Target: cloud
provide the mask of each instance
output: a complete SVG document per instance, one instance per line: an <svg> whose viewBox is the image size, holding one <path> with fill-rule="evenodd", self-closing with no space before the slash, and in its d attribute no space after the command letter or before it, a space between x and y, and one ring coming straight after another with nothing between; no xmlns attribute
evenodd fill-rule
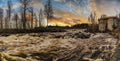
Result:
<svg viewBox="0 0 120 61"><path fill-rule="evenodd" d="M120 0L91 0L91 6L92 10L96 12L98 16L99 15L100 17L100 15L105 14L109 16L113 16L119 13L120 11Z"/></svg>
<svg viewBox="0 0 120 61"><path fill-rule="evenodd" d="M53 4L54 9L60 10L65 12L69 12L79 16L82 17L86 17L87 18L91 11L95 11L97 14L99 16L103 14L110 15L111 16L115 15L120 12L120 0L51 0ZM37 9L41 9L42 8L43 10L44 6L44 5L47 0L31 0L33 1L31 5L33 6ZM11 0L13 4L13 9L17 9L20 5L18 2L18 0ZM8 8L7 7L7 1L9 0L0 0L0 7Z"/></svg>

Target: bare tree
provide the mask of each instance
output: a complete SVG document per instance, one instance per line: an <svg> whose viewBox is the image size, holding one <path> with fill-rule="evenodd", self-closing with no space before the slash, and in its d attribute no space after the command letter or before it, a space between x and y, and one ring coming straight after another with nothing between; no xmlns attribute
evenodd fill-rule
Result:
<svg viewBox="0 0 120 61"><path fill-rule="evenodd" d="M8 25L7 22L8 21L8 17L7 16L3 19L5 20L5 26L4 24L5 30L8 26L6 25Z"/></svg>
<svg viewBox="0 0 120 61"><path fill-rule="evenodd" d="M26 21L27 21L26 17L27 9L29 9L30 3L31 5L32 0L19 0L21 4L21 6L23 10L22 9L23 13L23 21L22 19L23 23L23 28L26 29Z"/></svg>
<svg viewBox="0 0 120 61"><path fill-rule="evenodd" d="M90 23L91 22L92 24L96 24L96 13L94 12L95 13L91 13L88 19Z"/></svg>
<svg viewBox="0 0 120 61"><path fill-rule="evenodd" d="M120 20L118 22L118 29L120 29ZM120 13L115 16L118 17L120 19Z"/></svg>
<svg viewBox="0 0 120 61"><path fill-rule="evenodd" d="M119 30L120 28L120 19L118 23L119 24L118 27ZM120 12L119 14L119 20L120 18Z"/></svg>
<svg viewBox="0 0 120 61"><path fill-rule="evenodd" d="M92 28L91 29L92 32L96 31L96 13L94 11L93 14L92 12L88 18L89 22L93 23L91 25Z"/></svg>
<svg viewBox="0 0 120 61"><path fill-rule="evenodd" d="M23 11L22 7L20 8L21 14L20 12L21 16L20 25L20 29L23 29L23 17L24 19L23 15Z"/></svg>
<svg viewBox="0 0 120 61"><path fill-rule="evenodd" d="M0 8L0 28L3 29L3 10L4 9Z"/></svg>
<svg viewBox="0 0 120 61"><path fill-rule="evenodd" d="M12 1L10 0L7 2L8 8L7 13L8 17L7 24L6 22L6 27L9 28L10 27L11 15L12 5Z"/></svg>
<svg viewBox="0 0 120 61"><path fill-rule="evenodd" d="M31 27L33 30L33 25L34 15L34 11L32 6L29 10L29 11L31 14L30 19L31 23Z"/></svg>
<svg viewBox="0 0 120 61"><path fill-rule="evenodd" d="M41 27L41 21L43 16L42 9L40 9L39 16L39 27Z"/></svg>
<svg viewBox="0 0 120 61"><path fill-rule="evenodd" d="M48 0L44 7L45 14L47 18L47 20L54 18L53 17L53 10L51 0Z"/></svg>
<svg viewBox="0 0 120 61"><path fill-rule="evenodd" d="M35 19L35 27L39 26L38 25L37 15L38 14L34 13Z"/></svg>
<svg viewBox="0 0 120 61"><path fill-rule="evenodd" d="M18 29L18 18L19 18L17 13L14 14L14 19L16 23L16 29Z"/></svg>

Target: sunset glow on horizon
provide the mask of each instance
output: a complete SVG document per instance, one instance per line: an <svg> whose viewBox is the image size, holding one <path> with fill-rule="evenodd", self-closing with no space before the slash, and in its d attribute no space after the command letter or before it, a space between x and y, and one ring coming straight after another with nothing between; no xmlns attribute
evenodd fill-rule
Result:
<svg viewBox="0 0 120 61"><path fill-rule="evenodd" d="M120 1L120 0L51 0L52 2L52 6L54 10L53 11L56 18L59 17L63 19L57 19L56 21L56 19L49 21L49 24L52 25L68 26L69 26L81 23L89 23L88 20L88 16L92 13L90 12L95 12L98 19L102 14L104 14L108 16L114 16L118 15L119 12L120 14L120 6L119 8L120 4L119 5ZM7 1L11 1L13 6L12 7L12 12L14 13L18 12L19 14L20 10L20 5L18 0L0 0L0 7L4 9L5 11L7 8ZM47 0L34 0L32 3L33 8L34 6L35 13L38 13L39 11L39 9L43 9L44 11L44 4L45 4Z"/></svg>

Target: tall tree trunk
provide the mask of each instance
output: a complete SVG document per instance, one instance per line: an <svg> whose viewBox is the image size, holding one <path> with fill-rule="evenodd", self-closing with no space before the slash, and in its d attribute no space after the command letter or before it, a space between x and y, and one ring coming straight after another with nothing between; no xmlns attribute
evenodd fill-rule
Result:
<svg viewBox="0 0 120 61"><path fill-rule="evenodd" d="M35 27L39 26L38 25L38 24L37 21L38 23L37 17L36 13L35 15L34 13L35 17Z"/></svg>
<svg viewBox="0 0 120 61"><path fill-rule="evenodd" d="M8 20L6 16L5 21L5 29L7 29L7 20Z"/></svg>
<svg viewBox="0 0 120 61"><path fill-rule="evenodd" d="M39 17L39 27L41 27L41 23L42 17L42 10L40 8Z"/></svg>
<svg viewBox="0 0 120 61"><path fill-rule="evenodd" d="M16 29L18 29L18 16L19 15L15 14L16 25Z"/></svg>
<svg viewBox="0 0 120 61"><path fill-rule="evenodd" d="M33 24L34 16L34 12L32 8L31 11L31 27L33 30Z"/></svg>
<svg viewBox="0 0 120 61"><path fill-rule="evenodd" d="M23 28L26 29L26 10L25 9L27 8L24 8L24 15L23 24Z"/></svg>
<svg viewBox="0 0 120 61"><path fill-rule="evenodd" d="M3 29L3 23L2 18L0 18L1 24L1 29Z"/></svg>

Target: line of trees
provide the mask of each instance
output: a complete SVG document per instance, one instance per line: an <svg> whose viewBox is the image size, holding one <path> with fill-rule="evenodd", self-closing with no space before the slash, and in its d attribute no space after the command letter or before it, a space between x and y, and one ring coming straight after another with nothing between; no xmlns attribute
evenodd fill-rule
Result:
<svg viewBox="0 0 120 61"><path fill-rule="evenodd" d="M36 27L41 27L41 22L43 18L44 15L47 19L48 20L52 18L53 18L53 13L51 0L48 0L44 7L44 10L40 9L38 13L36 13L33 6L32 5L32 1L34 0L19 0L20 4L20 12L18 13L12 13L13 5L11 0L10 0L7 2L8 8L6 10L7 15L6 13L5 17L3 16L4 14L1 8L0 11L0 29L13 29L11 28L20 29L32 29Z"/></svg>

